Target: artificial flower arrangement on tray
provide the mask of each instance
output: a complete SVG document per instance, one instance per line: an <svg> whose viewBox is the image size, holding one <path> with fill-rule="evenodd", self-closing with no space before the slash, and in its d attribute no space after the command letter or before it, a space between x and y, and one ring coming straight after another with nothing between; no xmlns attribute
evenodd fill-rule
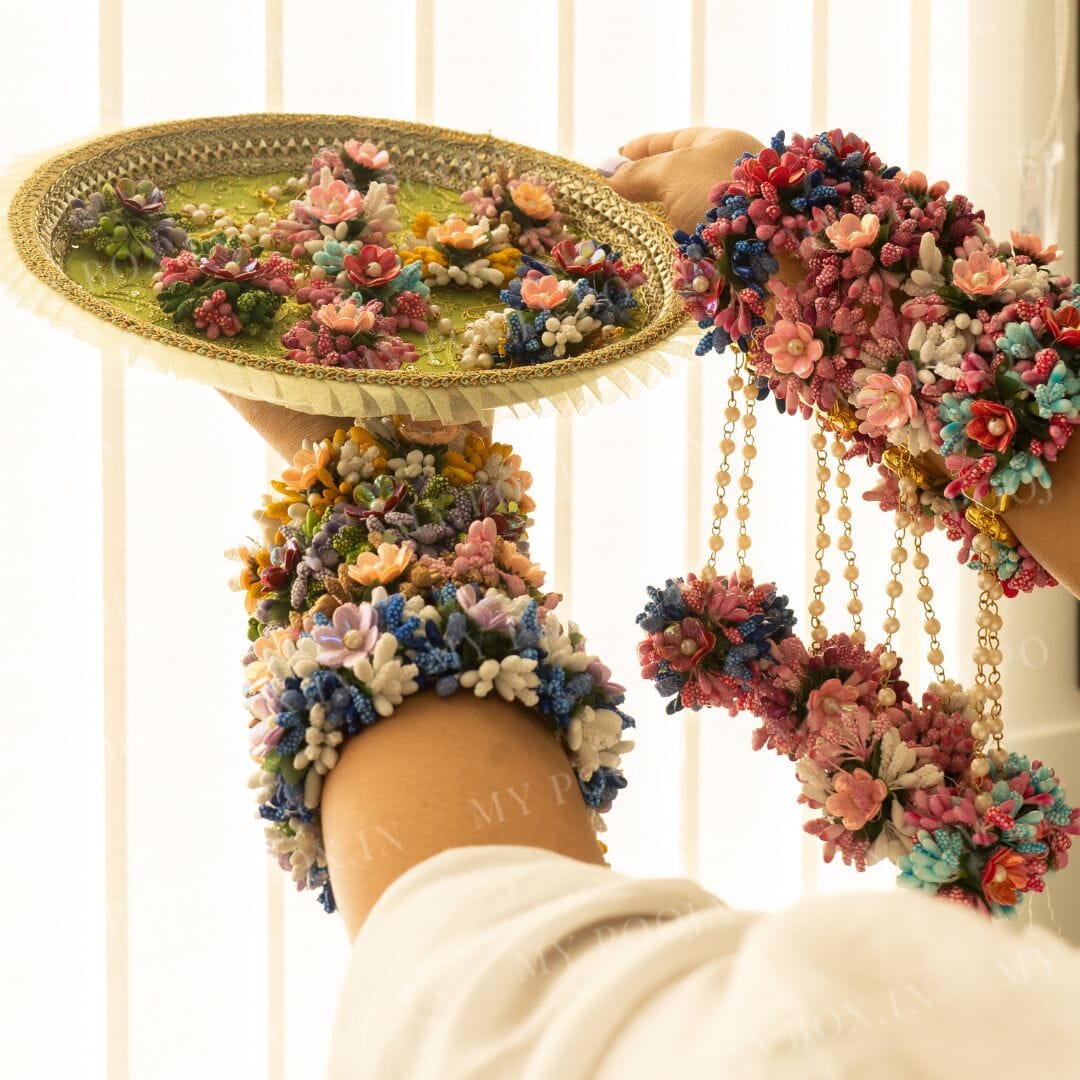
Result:
<svg viewBox="0 0 1080 1080"><path fill-rule="evenodd" d="M245 660L252 754L259 768L252 780L271 853L301 889L316 889L327 912L335 909L321 833L319 808L324 777L337 763L342 745L419 693L495 695L537 711L567 752L570 766L596 830L624 782L619 757L634 745L622 735L634 722L621 709L623 690L600 661L586 652L581 632L557 617L558 594L544 591L544 572L529 558L530 477L510 448L464 427L434 429L398 420L364 421L300 451L263 501L260 536L233 553L242 566L233 586L245 593L251 646Z"/></svg>
<svg viewBox="0 0 1080 1080"><path fill-rule="evenodd" d="M813 138L774 136L769 147L741 159L711 193L712 209L693 234L678 234L677 285L688 311L705 331L698 354L738 347L747 357L780 408L794 414L826 413L850 433L850 453L881 464L882 484L874 496L886 510L897 508L897 475L917 478L921 510L960 544L960 560L994 570L1009 596L1055 583L997 516L1014 499L1050 487L1049 468L1072 436L1080 414L1080 303L1077 286L1052 269L1060 251L1033 235L1011 232L1011 242L995 242L984 225L985 214L962 195L949 195L949 184L886 165L863 139L835 130Z"/></svg>
<svg viewBox="0 0 1080 1080"><path fill-rule="evenodd" d="M635 290L646 281L641 263L626 264L610 247L569 231L555 184L536 174L519 175L505 165L461 192L449 193L398 180L388 151L356 137L318 149L303 172L266 187L253 184L219 204L170 198L150 179L118 178L88 196L71 200L71 242L81 267L92 261L90 280L120 278L124 288L145 282L146 274L159 310L183 331L206 339L274 346L292 362L329 367L391 371L419 363L431 336L462 339L454 360L466 371L540 365L598 348L622 335L635 319Z"/></svg>

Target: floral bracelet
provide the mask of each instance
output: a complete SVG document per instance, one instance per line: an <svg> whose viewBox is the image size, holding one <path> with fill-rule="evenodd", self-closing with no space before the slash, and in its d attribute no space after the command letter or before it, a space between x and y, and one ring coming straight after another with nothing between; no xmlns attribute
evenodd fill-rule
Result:
<svg viewBox="0 0 1080 1080"><path fill-rule="evenodd" d="M1031 234L1011 233L1011 244L994 242L984 227L984 214L961 195L948 196L948 184L885 165L864 140L836 129L813 138L775 136L757 155L745 154L711 193L712 208L693 234L677 233L676 278L686 309L706 331L698 351L741 349L782 412L826 415L851 444L851 453L883 465L887 473L918 478L921 508L961 544L960 560L995 573L1009 595L1056 583L998 517L1019 493L1051 486L1048 467L1068 443L1080 416L1080 288L1049 269L1060 253ZM889 476L872 497L895 510L895 482ZM800 275L792 285L781 280L781 256L797 261Z"/></svg>
<svg viewBox="0 0 1080 1080"><path fill-rule="evenodd" d="M545 574L528 558L529 475L511 449L466 429L409 427L405 422L367 421L299 451L258 514L263 536L233 553L244 566L234 585L246 594L251 646L244 660L259 815L266 823L268 849L301 889L318 889L325 910L335 910L320 825L320 800L325 775L337 764L344 741L391 714L409 697L429 688L442 697L463 691L481 698L493 693L536 710L565 749L596 830L603 830L601 817L625 783L619 757L633 746L622 734L634 721L621 710L624 690L586 646L573 622L564 627L556 613L558 594L540 592Z"/></svg>

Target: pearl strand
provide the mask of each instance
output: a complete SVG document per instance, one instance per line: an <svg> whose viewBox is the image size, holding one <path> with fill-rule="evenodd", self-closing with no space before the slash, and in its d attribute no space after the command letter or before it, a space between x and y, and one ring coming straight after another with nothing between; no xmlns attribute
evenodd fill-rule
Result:
<svg viewBox="0 0 1080 1080"><path fill-rule="evenodd" d="M811 600L808 606L811 635L811 652L819 654L829 633L821 618L825 610L823 599L824 588L830 579L829 573L824 567L823 562L825 551L830 545L831 541L825 525L825 516L829 511L830 505L826 496L826 484L831 475L825 450L826 437L821 429L811 435L811 444L816 456L816 477L818 485L815 506L816 516L816 531L814 557L817 567L814 575Z"/></svg>
<svg viewBox="0 0 1080 1080"><path fill-rule="evenodd" d="M935 594L926 572L929 565L929 558L922 546L922 538L927 530L919 511L918 486L912 478L901 477L898 482L901 501L907 506L912 519L910 528L913 552L912 564L919 575L917 597L923 608L924 618L923 628L929 639L929 647L925 657L933 668L938 682L945 682L944 655L938 636L942 627L931 604Z"/></svg>
<svg viewBox="0 0 1080 1080"><path fill-rule="evenodd" d="M1002 691L999 665L1002 660L999 635L1003 622L998 610L998 601L1003 597L1003 589L996 575L986 569L979 572L980 597L977 618L977 644L973 652L976 669L973 697L980 714L971 724L971 732L975 745L975 756L969 768L976 787L982 786L989 772L990 762L999 768L1007 762L1008 754L1003 745ZM979 791L975 799L976 808L981 812L989 809L993 801L988 791ZM972 543L976 551L983 555L992 545L990 538L979 534ZM987 739L993 739L993 747L986 753Z"/></svg>
<svg viewBox="0 0 1080 1080"><path fill-rule="evenodd" d="M722 534L722 523L728 512L726 501L726 489L731 480L729 465L730 457L736 447L733 438L735 426L740 416L740 411L737 404L737 393L744 387L744 381L737 372L728 378L729 395L724 414L724 426L719 448L721 452L721 464L715 475L716 488L713 509L713 520L708 544L710 553L702 574L703 581L710 582L717 577L716 564L717 556L724 546L724 538Z"/></svg>
<svg viewBox="0 0 1080 1080"><path fill-rule="evenodd" d="M750 474L751 464L757 453L753 434L757 421L754 411L758 395L756 380L750 377L743 389L745 403L741 421L744 431L742 449L743 467L739 482L740 493L737 501L736 516L738 523L737 556L738 564L738 580L741 585L748 585L753 579L752 570L747 560L747 555L752 543L747 527L747 522L750 516L750 493L753 487L753 481Z"/></svg>
<svg viewBox="0 0 1080 1080"><path fill-rule="evenodd" d="M841 552L846 562L844 577L847 582L850 596L846 609L852 616L851 642L865 644L866 633L861 627L861 614L864 605L859 596L859 571L856 563L852 535L851 519L852 513L849 503L848 490L851 478L846 469L845 455L848 448L838 437L831 442L830 449L835 459L835 481L839 494L836 516L842 527L842 535L837 542L837 547Z"/></svg>

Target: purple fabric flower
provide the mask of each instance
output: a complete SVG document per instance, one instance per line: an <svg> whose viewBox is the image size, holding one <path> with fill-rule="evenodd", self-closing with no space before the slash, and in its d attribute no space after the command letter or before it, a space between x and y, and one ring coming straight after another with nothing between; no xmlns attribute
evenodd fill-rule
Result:
<svg viewBox="0 0 1080 1080"><path fill-rule="evenodd" d="M333 611L331 624L314 626L312 634L318 646L318 661L330 668L351 667L356 661L371 656L379 634L376 614L371 604L358 605L349 603L341 605Z"/></svg>
<svg viewBox="0 0 1080 1080"><path fill-rule="evenodd" d="M476 589L471 585L457 589L457 601L470 620L482 631L499 631L512 632L513 624L508 614L503 610L502 595L498 594L478 599Z"/></svg>

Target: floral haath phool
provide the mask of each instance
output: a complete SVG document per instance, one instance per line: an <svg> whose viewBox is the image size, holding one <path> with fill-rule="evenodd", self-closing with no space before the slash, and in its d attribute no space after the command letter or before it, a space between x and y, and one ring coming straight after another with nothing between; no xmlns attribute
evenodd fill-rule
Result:
<svg viewBox="0 0 1080 1080"><path fill-rule="evenodd" d="M138 181L123 177L93 193L86 200L72 199L69 224L72 241L81 245L89 245L104 258L134 265L155 262L166 256L174 256L188 247L188 233L165 209L165 193L146 178Z"/></svg>
<svg viewBox="0 0 1080 1080"><path fill-rule="evenodd" d="M852 428L851 452L890 467L935 452L948 467L921 469L919 501L960 546L960 558L976 569L988 567L1003 581L1007 596L1055 582L995 517L1022 486L1049 487L1048 467L1068 442L1080 415L1080 320L1076 286L1050 268L1061 253L1032 235L1012 232L1011 243L998 243L986 231L983 214L962 195L948 196L948 184L886 166L863 139L836 129L813 138L777 136L757 155L745 155L711 193L712 208L693 234L677 233L676 280L687 310L706 331L698 350L723 352L732 342L745 351L784 411L809 416L814 409L841 414ZM883 468L884 487L874 495L887 510L895 508L895 482ZM780 275L780 258L797 268L793 285Z"/></svg>
<svg viewBox="0 0 1080 1080"><path fill-rule="evenodd" d="M543 592L544 574L529 558L526 530L533 505L527 493L531 480L510 448L466 429L433 430L400 422L368 421L300 450L257 514L263 537L234 552L243 567L233 586L245 592L251 646L244 660L253 754L259 768L252 780L271 853L301 889L316 889L326 910L335 908L318 819L322 785L347 740L391 714L406 698L423 691L499 696L535 709L564 748L595 827L623 785L619 756L633 746L622 735L634 722L620 709L624 694L604 665L588 653L576 626L559 622L556 594Z"/></svg>
<svg viewBox="0 0 1080 1080"><path fill-rule="evenodd" d="M922 537L932 525L922 514L898 508L883 644L867 647L851 532L845 443L836 437L830 445L836 469L829 469L824 433L814 434L818 482L814 588L810 604L810 645L792 633L795 616L773 585L756 585L746 560L753 422L747 428L738 507L738 569L729 578L715 574L716 554L725 546L722 532L738 391L746 392L744 424L762 390L755 378L746 384L738 374L731 377L710 560L701 576L669 580L663 588L649 588L649 602L637 621L647 635L638 648L643 673L670 702L668 712L712 706L756 716L753 749L770 749L794 762L803 803L818 814L804 828L822 841L825 861L837 855L858 870L887 858L899 867L898 883L996 915L1014 916L1026 893L1043 891L1046 876L1066 865L1073 836L1080 832L1080 810L1069 805L1052 768L1005 750L998 679L1001 582L983 570L975 685L966 689L945 677ZM930 647L927 655L939 678L917 701L900 675L900 660L890 644L900 625L895 610L910 536ZM824 522L832 507L824 486L834 472L842 534L835 545L844 556L851 633L828 633L822 593L832 577L822 561L832 543ZM900 502L917 510L915 483L901 480Z"/></svg>

